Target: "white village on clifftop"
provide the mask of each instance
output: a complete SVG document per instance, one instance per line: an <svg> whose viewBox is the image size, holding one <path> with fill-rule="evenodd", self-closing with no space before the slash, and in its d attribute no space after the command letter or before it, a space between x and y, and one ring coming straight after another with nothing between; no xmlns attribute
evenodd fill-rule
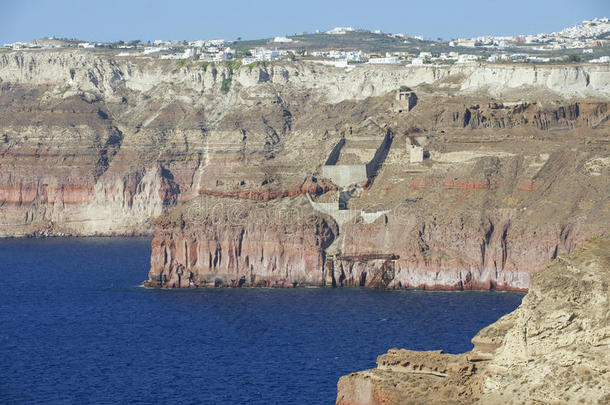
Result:
<svg viewBox="0 0 610 405"><path fill-rule="evenodd" d="M439 65L489 62L526 63L571 62L610 63L610 22L608 18L595 18L557 32L532 35L500 36L481 36L474 38L458 38L447 41L426 39L416 35L383 33L379 30L370 31L348 27L336 27L325 32L303 33L260 40L234 40L216 39L187 41L171 40L156 40L145 43L139 40L111 42L88 42L72 39L48 37L26 42L6 43L0 50L25 50L75 48L98 50L115 50L117 57L130 57L172 59L180 61L197 60L207 63L234 61L243 65L284 60L302 60L348 68L363 64ZM366 47L360 46L365 41L374 45Z"/></svg>

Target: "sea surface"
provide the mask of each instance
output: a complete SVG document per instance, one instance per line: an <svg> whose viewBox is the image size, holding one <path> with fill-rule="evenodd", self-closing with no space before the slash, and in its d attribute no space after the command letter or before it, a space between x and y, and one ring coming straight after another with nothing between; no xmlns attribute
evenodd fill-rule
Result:
<svg viewBox="0 0 610 405"><path fill-rule="evenodd" d="M470 339L481 329L517 307L524 295L516 293L472 292L377 291L355 289L236 289L152 290L140 287L149 269L150 240L121 238L0 240L0 404L240 404L334 404L338 377L350 372L375 367L376 356L394 347L421 350L443 349L455 353L472 349Z"/></svg>

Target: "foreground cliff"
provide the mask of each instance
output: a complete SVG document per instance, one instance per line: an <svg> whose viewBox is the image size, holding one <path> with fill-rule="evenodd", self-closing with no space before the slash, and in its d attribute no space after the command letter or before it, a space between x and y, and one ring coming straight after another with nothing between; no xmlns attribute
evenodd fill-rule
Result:
<svg viewBox="0 0 610 405"><path fill-rule="evenodd" d="M497 404L540 403L566 404L571 403L603 404L610 402L610 286L610 239L598 239L590 242L570 256L560 256L547 268L534 276L531 287L519 308L481 331L473 339L474 351L458 355L446 354L441 351L421 352L393 349L378 358L377 368L344 376L339 380L337 404L346 405L426 403L443 404L466 403Z"/></svg>
<svg viewBox="0 0 610 405"><path fill-rule="evenodd" d="M63 235L154 235L149 284L162 287L193 287L207 285L359 285L376 288L527 289L532 275L556 258L609 228L609 126L610 68L605 65L544 65L364 66L342 69L305 62L282 63L256 66L214 65L139 57L120 57L110 51L30 51L0 53L0 236ZM407 104L396 91L409 85L415 93ZM421 148L421 161L410 157L411 146Z"/></svg>

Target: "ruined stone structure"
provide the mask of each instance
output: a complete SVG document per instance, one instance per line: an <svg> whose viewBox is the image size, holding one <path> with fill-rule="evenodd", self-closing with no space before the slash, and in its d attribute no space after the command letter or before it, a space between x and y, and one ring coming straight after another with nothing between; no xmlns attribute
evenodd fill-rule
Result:
<svg viewBox="0 0 610 405"><path fill-rule="evenodd" d="M406 142L406 150L409 157L410 163L418 163L423 162L424 158L424 152L423 147L417 145L415 140L411 137L407 137Z"/></svg>
<svg viewBox="0 0 610 405"><path fill-rule="evenodd" d="M340 227L344 224L359 217L362 217L364 223L368 224L372 223L381 216L388 213L388 210L368 213L363 210L355 210L345 209L346 205L341 206L341 201L337 202L327 203L314 202L310 195L307 193L308 200L314 210L331 216Z"/></svg>
<svg viewBox="0 0 610 405"><path fill-rule="evenodd" d="M359 137L341 138L332 150L322 169L322 176L330 180L342 188L346 188L353 185L358 185L364 183L367 179L376 175L381 165L385 159L392 143L393 137L390 131L387 130L380 144L377 137ZM343 154L349 154L350 150L363 155L356 158L352 158L351 162L358 161L359 164L342 164L341 157L343 150ZM373 155L367 163L363 163L362 160L367 158L367 151L374 151Z"/></svg>
<svg viewBox="0 0 610 405"><path fill-rule="evenodd" d="M396 91L394 108L395 112L401 113L404 111L410 111L416 106L417 102L417 97L414 91L408 90L400 89Z"/></svg>
<svg viewBox="0 0 610 405"><path fill-rule="evenodd" d="M360 184L366 181L368 177L365 165L326 165L322 167L322 176L329 179L334 183L343 188L356 184Z"/></svg>

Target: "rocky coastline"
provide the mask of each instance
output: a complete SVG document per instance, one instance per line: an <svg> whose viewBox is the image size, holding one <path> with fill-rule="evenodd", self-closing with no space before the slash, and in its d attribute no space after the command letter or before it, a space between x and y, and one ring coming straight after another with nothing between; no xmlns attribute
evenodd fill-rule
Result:
<svg viewBox="0 0 610 405"><path fill-rule="evenodd" d="M446 354L442 350L422 352L392 349L377 358L377 367L340 377L336 405L411 404L421 403L440 404L497 404L546 403L561 404L576 403L601 404L610 401L609 347L610 251L610 239L594 239L568 256L560 255L547 268L535 274L529 291L518 308L482 330L472 339L473 351L460 354Z"/></svg>
<svg viewBox="0 0 610 405"><path fill-rule="evenodd" d="M113 52L32 50L0 52L0 237L126 235L154 235L148 286L167 288L190 288L208 286L356 286L386 288L528 290L533 275L561 254L569 253L589 239L607 234L609 175L608 100L610 96L610 70L606 65L574 64L523 65L479 64L445 67L362 66L349 70L305 62L289 62L256 66L212 65L116 56ZM397 90L409 86L413 93L406 104ZM419 147L421 160L410 156ZM220 87L230 79L229 91Z"/></svg>

